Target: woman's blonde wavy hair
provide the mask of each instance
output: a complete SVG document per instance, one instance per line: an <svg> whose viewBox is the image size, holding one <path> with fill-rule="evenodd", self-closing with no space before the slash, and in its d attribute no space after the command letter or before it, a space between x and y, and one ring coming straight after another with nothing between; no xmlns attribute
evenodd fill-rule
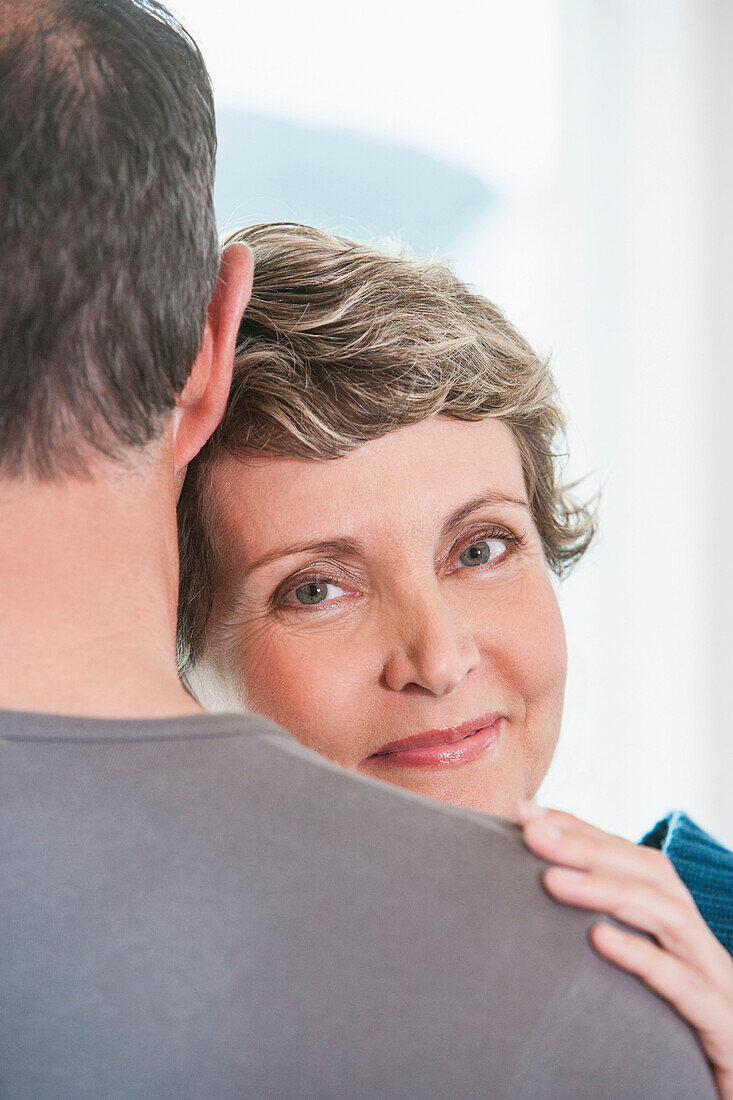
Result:
<svg viewBox="0 0 733 1100"><path fill-rule="evenodd" d="M209 533L209 472L223 452L240 458L255 452L320 460L342 457L362 444L440 414L464 421L496 416L511 427L519 449L531 511L551 570L561 578L586 551L595 532L595 513L590 505L576 500L562 480L566 426L547 362L539 358L497 307L459 280L443 263L393 255L301 224L269 223L238 230L226 241L247 243L255 259L254 291L239 330L232 388L224 419L189 469L178 508L181 569L178 627L179 668L189 669L204 648L214 593L216 554Z"/></svg>

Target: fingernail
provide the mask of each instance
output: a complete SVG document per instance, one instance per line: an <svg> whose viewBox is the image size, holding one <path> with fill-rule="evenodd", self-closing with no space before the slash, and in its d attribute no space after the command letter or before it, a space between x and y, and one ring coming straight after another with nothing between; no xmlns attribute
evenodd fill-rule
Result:
<svg viewBox="0 0 733 1100"><path fill-rule="evenodd" d="M546 814L546 808L538 805L530 801L521 801L518 806L517 813L518 817L525 821L534 820Z"/></svg>
<svg viewBox="0 0 733 1100"><path fill-rule="evenodd" d="M607 921L600 921L594 925L591 931L596 936L600 936L602 940L610 941L619 945L624 944L628 941L629 935Z"/></svg>
<svg viewBox="0 0 733 1100"><path fill-rule="evenodd" d="M548 820L541 819L533 820L528 822L531 828L534 833L539 833L549 839L557 839L561 837L563 831L555 824Z"/></svg>

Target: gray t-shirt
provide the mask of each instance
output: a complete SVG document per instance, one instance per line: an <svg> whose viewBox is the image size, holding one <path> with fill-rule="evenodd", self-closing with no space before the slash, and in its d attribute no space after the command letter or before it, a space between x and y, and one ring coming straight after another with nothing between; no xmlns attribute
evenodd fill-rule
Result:
<svg viewBox="0 0 733 1100"><path fill-rule="evenodd" d="M540 883L541 863L524 848L517 827L490 816L445 806L333 766L263 719L209 715L133 722L33 715L0 711L0 895L2 938L0 957L0 1095L4 1100L174 1098L490 1098L494 1100L703 1100L716 1094L695 1035L663 1001L595 955L585 940L592 917L549 900Z"/></svg>

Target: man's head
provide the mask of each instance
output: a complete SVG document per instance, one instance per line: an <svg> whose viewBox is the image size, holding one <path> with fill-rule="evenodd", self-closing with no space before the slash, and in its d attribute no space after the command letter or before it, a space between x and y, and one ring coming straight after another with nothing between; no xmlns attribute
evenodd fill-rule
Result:
<svg viewBox="0 0 733 1100"><path fill-rule="evenodd" d="M178 460L185 463L216 424L228 386L223 314L236 311L243 296L231 288L247 277L246 249L229 258L229 275L216 292L219 255L212 196L216 139L211 86L204 62L194 42L156 0L4 0L0 14L0 213L2 220L2 262L0 266L0 475L48 480L86 472L96 456L120 461L162 435L175 410L177 429L188 408L209 400Z"/></svg>

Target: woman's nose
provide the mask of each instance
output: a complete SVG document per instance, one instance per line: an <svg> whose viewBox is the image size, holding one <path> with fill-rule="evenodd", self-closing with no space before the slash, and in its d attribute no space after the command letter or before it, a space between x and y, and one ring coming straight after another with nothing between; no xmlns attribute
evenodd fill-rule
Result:
<svg viewBox="0 0 733 1100"><path fill-rule="evenodd" d="M429 606L418 608L412 607L409 622L401 624L398 631L399 643L388 653L384 666L384 681L392 691L401 691L410 686L415 686L437 696L448 694L480 663L480 654L472 631L466 624L455 621L450 612L438 599Z"/></svg>

